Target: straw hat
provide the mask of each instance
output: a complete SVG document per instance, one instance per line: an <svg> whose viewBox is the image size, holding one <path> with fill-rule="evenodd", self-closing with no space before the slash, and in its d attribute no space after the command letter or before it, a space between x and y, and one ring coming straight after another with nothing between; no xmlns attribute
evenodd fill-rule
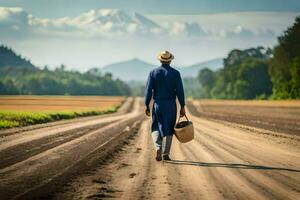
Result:
<svg viewBox="0 0 300 200"><path fill-rule="evenodd" d="M159 60L163 62L169 62L174 59L174 57L170 52L166 51L163 51L159 53L157 57L158 59Z"/></svg>

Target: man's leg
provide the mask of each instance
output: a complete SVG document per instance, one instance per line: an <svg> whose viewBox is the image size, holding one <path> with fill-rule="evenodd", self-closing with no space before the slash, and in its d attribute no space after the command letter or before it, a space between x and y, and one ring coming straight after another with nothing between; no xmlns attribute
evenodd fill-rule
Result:
<svg viewBox="0 0 300 200"><path fill-rule="evenodd" d="M162 139L158 131L154 131L153 133L152 131L152 137L154 145L156 149L157 150L162 149Z"/></svg>
<svg viewBox="0 0 300 200"><path fill-rule="evenodd" d="M169 156L172 142L172 136L165 136L163 139L163 155L164 157Z"/></svg>
<svg viewBox="0 0 300 200"><path fill-rule="evenodd" d="M162 159L162 138L158 131L154 131L153 133L152 131L152 137L153 141L156 151L156 159L157 161L161 161Z"/></svg>

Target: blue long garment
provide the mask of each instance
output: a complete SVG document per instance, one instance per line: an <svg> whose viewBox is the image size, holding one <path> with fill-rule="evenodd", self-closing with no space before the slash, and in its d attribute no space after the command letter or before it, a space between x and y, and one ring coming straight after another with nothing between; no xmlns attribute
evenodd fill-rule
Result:
<svg viewBox="0 0 300 200"><path fill-rule="evenodd" d="M146 85L145 94L145 104L149 109L149 104L153 95L154 101L152 115L152 124L151 128L152 132L154 131L158 131L162 137L174 134L174 128L176 121L176 116L177 112L176 107L176 97L177 97L182 108L185 106L185 100L183 86L181 77L179 72L175 69L168 65L164 64L163 65L151 71L148 77Z"/></svg>

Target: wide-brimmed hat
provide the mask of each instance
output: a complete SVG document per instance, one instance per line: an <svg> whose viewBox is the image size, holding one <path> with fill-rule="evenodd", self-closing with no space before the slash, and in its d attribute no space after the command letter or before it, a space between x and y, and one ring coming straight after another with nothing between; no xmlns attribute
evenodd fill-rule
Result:
<svg viewBox="0 0 300 200"><path fill-rule="evenodd" d="M159 53L157 57L158 59L159 60L163 62L169 62L173 60L174 58L174 56L168 51L163 51Z"/></svg>

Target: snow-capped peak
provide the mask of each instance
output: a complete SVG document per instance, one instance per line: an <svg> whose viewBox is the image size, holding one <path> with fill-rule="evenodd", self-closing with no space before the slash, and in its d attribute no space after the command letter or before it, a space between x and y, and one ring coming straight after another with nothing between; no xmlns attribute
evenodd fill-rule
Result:
<svg viewBox="0 0 300 200"><path fill-rule="evenodd" d="M77 35L83 35L86 37L111 36L117 35L122 36L132 35L139 36L158 36L160 37L168 35L199 35L203 32L201 28L198 24L178 23L173 23L170 27L159 24L158 23L139 13L128 13L119 9L95 9L82 13L76 17L65 17L56 19L40 18L27 14L22 8L0 8L0 20L1 22L1 17L6 19L5 23L10 24L15 24L11 27L18 28L24 25L37 30L43 30L48 28L49 31L53 31L59 35L61 34L66 35L69 31L72 36ZM14 15L15 21L12 21L12 17L9 15ZM45 30L40 32L46 32Z"/></svg>
<svg viewBox="0 0 300 200"><path fill-rule="evenodd" d="M146 26L150 28L161 28L160 26L151 20L140 14L136 12L135 11L134 16L135 20L140 24L144 26Z"/></svg>
<svg viewBox="0 0 300 200"><path fill-rule="evenodd" d="M122 10L116 9L99 9L97 13L98 20L102 21L103 22L107 22L109 21L113 23L120 23L125 24L134 22L133 21L133 19L127 13Z"/></svg>
<svg viewBox="0 0 300 200"><path fill-rule="evenodd" d="M117 11L117 9L101 9L97 11L101 14L99 15L106 16L113 14L111 13L116 13Z"/></svg>

